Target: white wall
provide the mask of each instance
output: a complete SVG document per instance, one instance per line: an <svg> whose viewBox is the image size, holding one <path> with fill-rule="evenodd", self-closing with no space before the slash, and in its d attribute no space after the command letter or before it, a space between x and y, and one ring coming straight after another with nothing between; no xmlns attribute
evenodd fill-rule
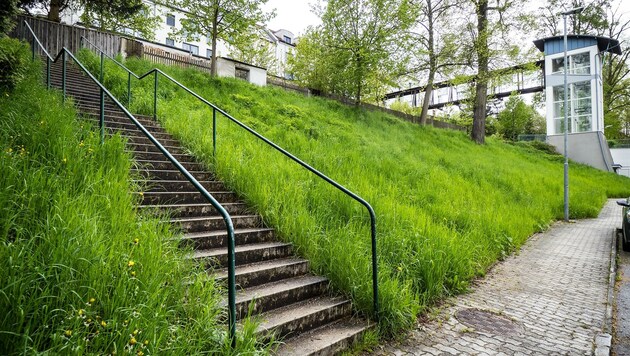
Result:
<svg viewBox="0 0 630 356"><path fill-rule="evenodd" d="M624 175L630 177L630 148L612 148L610 149L614 162L617 164L621 164L622 168L618 170L619 175Z"/></svg>

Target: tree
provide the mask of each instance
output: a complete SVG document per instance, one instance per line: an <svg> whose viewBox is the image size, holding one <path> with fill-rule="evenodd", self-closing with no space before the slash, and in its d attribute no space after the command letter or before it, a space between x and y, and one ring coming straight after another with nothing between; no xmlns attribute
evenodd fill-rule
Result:
<svg viewBox="0 0 630 356"><path fill-rule="evenodd" d="M263 39L261 34L259 38L252 38L247 34L243 36L237 36L230 47L230 57L236 60L266 68L268 73L277 74L277 60L275 54L275 49L270 41Z"/></svg>
<svg viewBox="0 0 630 356"><path fill-rule="evenodd" d="M470 55L469 60L471 67L476 68L474 101L473 108L473 125L470 137L479 144L485 143L485 139L487 107L488 84L492 76L490 64L491 60L497 65L506 66L502 61L515 59L521 55L519 48L514 45L514 37L509 31L517 27L520 20L516 14L511 13L516 7L518 0L497 0L495 6L489 6L489 0L468 0L467 2L472 6L475 20L466 26L471 39L468 43L470 47L467 51ZM519 61L524 60L520 57Z"/></svg>
<svg viewBox="0 0 630 356"><path fill-rule="evenodd" d="M354 98L356 103L360 102L366 90L365 86L368 81L377 76L379 72L390 71L401 63L402 58L394 59L394 53L397 46L402 42L401 38L412 24L413 18L410 13L411 9L407 0L330 0L322 17L322 31L325 47L333 51L337 58L348 60L342 71L336 73L344 75L348 90Z"/></svg>
<svg viewBox="0 0 630 356"><path fill-rule="evenodd" d="M410 2L416 10L419 16L417 20L418 29L410 32L410 38L414 44L417 44L414 53L418 54L424 62L420 67L427 70L427 83L425 87L422 108L420 115L420 121L422 125L426 124L430 100L436 75L445 69L452 66L461 65L454 59L458 56L453 55L457 52L457 37L454 32L455 26L449 26L448 20L452 20L452 9L460 5L461 0L416 0Z"/></svg>
<svg viewBox="0 0 630 356"><path fill-rule="evenodd" d="M18 12L18 4L19 0L5 0L0 5L0 36L9 32L13 27L15 25L14 20Z"/></svg>
<svg viewBox="0 0 630 356"><path fill-rule="evenodd" d="M546 132L545 122L545 118L536 111L533 106L527 105L518 95L511 95L506 103L505 107L497 116L497 132L504 138L515 142L520 134L535 134Z"/></svg>
<svg viewBox="0 0 630 356"><path fill-rule="evenodd" d="M563 34L561 10L567 10L579 7L586 7L583 11L577 14L567 17L567 33L574 34L582 34L603 35L609 25L607 17L607 12L610 8L610 4L611 0L592 0L588 2L588 7L584 0L547 0L547 4L539 8L535 15L530 18L536 24L538 29L537 34L540 37L555 36Z"/></svg>
<svg viewBox="0 0 630 356"><path fill-rule="evenodd" d="M217 73L217 40L221 39L229 45L236 45L236 39L248 38L255 41L258 24L265 23L276 14L272 13L264 13L260 7L268 0L176 0L175 4L193 15L181 20L182 28L174 32L177 37L189 39L196 35L201 36L208 36L211 43L212 54L211 73L215 77Z"/></svg>
<svg viewBox="0 0 630 356"><path fill-rule="evenodd" d="M155 37L154 30L160 21L160 17L151 15L151 9L141 0L121 0L107 1L104 7L104 1L91 1L83 1L83 12L81 15L81 20L84 24L104 30L116 32L122 32L127 29L138 32L141 37L152 41Z"/></svg>

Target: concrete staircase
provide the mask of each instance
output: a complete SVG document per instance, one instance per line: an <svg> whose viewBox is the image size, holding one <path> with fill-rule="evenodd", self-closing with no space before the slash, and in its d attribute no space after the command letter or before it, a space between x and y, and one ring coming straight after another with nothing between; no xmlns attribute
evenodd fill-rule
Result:
<svg viewBox="0 0 630 356"><path fill-rule="evenodd" d="M245 318L251 303L253 312L261 321L258 331L263 339L268 339L273 335L283 342L275 353L279 355L322 355L335 354L347 348L361 337L371 326L366 320L353 316L351 302L332 295L327 278L309 274L309 262L294 255L292 245L278 240L273 229L266 227L260 216L253 212L235 193L230 191L188 153L157 123L145 116L136 116L141 123L178 159L226 209L232 217L235 229L236 249L237 319ZM227 280L227 252L225 223L216 211L130 121L113 102L106 100L105 122L108 132L118 132L128 139L128 148L133 152L145 190L142 194L140 208L167 212L171 223L183 232L181 244L194 246L194 258L204 264L220 280ZM100 108L98 87L74 65L67 65L67 94L72 97L78 109L83 115L96 121ZM51 80L54 87L61 88L61 63L55 63L51 72Z"/></svg>

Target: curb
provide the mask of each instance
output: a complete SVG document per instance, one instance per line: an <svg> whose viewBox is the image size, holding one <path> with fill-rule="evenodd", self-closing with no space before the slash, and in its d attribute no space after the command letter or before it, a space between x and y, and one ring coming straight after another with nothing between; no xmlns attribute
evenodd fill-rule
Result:
<svg viewBox="0 0 630 356"><path fill-rule="evenodd" d="M600 334L597 335L595 339L595 345L594 356L606 356L610 355L612 338L612 324L614 296L614 291L616 276L617 243L618 239L619 229L614 229L616 230L612 233L613 237L611 246L609 276L608 283L609 281L606 306L606 311Z"/></svg>

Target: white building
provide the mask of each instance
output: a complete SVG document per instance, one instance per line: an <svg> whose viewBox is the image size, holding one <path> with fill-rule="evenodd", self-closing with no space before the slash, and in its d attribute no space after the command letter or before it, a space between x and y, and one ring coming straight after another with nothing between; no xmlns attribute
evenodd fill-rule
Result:
<svg viewBox="0 0 630 356"><path fill-rule="evenodd" d="M181 9L160 4L149 0L145 0L145 4L151 9L153 16L160 18L159 24L154 30L155 38L152 42L140 37L132 31L126 32L130 35L136 37L144 43L156 45L165 50L182 53L187 52L195 56L207 58L211 58L211 41L208 35L198 35L193 41L179 41L172 35L175 30L181 28L181 20L187 16L191 16L191 14ZM288 57L295 47L296 39L293 33L283 29L276 31L265 29L263 40L269 42L272 47L276 57L276 67L272 71L286 78L290 77L286 70ZM73 24L80 22L81 10L75 11L67 11L62 14L62 22ZM230 58L230 50L225 42L217 40L217 57L223 57Z"/></svg>
<svg viewBox="0 0 630 356"><path fill-rule="evenodd" d="M607 52L620 55L621 49L618 41L609 38L585 35L569 35L567 39L567 64L564 60L565 43L563 35L533 41L537 48L545 54L545 83L547 115L547 142L555 146L560 153L564 153L565 112L564 97L565 69L566 67L567 97L567 156L574 160L604 170L612 171L614 163L604 135L602 65L602 53Z"/></svg>

